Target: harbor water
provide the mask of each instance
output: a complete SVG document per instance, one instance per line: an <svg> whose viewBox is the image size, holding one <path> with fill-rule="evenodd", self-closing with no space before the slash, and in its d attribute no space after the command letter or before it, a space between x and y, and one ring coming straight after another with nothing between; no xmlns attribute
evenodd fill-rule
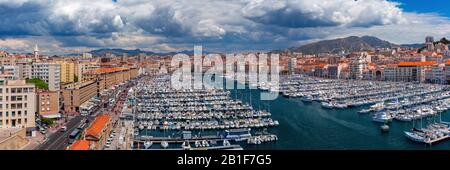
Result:
<svg viewBox="0 0 450 170"><path fill-rule="evenodd" d="M423 144L411 141L405 137L404 131L409 131L414 127L419 128L426 125L429 122L440 120L450 122L450 111L443 112L440 117L430 118L408 122L393 121L389 124L390 128L389 133L382 133L380 129L381 124L372 121L372 114L362 114L356 113L363 108L358 107L343 109L328 109L321 107L321 104L317 102L304 102L297 98L289 98L279 95L277 99L269 101L259 101L261 90L249 88L236 90L236 89L231 90L231 96L251 105L256 109L270 110L272 114L272 118L279 121L279 126L270 130L270 132L277 135L279 140L275 143L267 143L259 145L244 145L243 149L272 149L276 150L287 149L306 149L321 150L325 149L354 150L382 150L386 149L391 150L411 150L450 149L450 140L445 140L434 144L430 146Z"/></svg>

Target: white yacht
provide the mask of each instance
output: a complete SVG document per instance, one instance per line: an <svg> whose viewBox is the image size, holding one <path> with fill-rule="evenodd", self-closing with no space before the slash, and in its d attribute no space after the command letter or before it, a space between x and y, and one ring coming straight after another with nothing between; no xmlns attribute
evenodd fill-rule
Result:
<svg viewBox="0 0 450 170"><path fill-rule="evenodd" d="M426 138L425 138L417 133L412 132L408 132L406 131L404 132L406 137L411 140L422 143L425 143L426 142Z"/></svg>
<svg viewBox="0 0 450 170"><path fill-rule="evenodd" d="M168 148L169 145L167 141L162 141L161 143L161 147L164 149Z"/></svg>
<svg viewBox="0 0 450 170"><path fill-rule="evenodd" d="M375 114L372 118L373 121L376 122L384 123L392 121L392 117L386 114L382 113L377 113L379 114Z"/></svg>
<svg viewBox="0 0 450 170"><path fill-rule="evenodd" d="M144 148L147 149L148 149L152 146L153 142L151 141L148 141L144 142Z"/></svg>

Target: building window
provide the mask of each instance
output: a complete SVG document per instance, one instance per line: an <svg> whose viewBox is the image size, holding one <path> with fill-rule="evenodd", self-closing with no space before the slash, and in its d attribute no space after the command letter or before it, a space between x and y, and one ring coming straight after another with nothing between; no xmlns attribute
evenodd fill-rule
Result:
<svg viewBox="0 0 450 170"><path fill-rule="evenodd" d="M21 111L18 111L18 117L21 117Z"/></svg>
<svg viewBox="0 0 450 170"><path fill-rule="evenodd" d="M24 111L24 116L27 116L27 110Z"/></svg>
<svg viewBox="0 0 450 170"><path fill-rule="evenodd" d="M12 111L11 114L12 117L15 117L15 111Z"/></svg>
<svg viewBox="0 0 450 170"><path fill-rule="evenodd" d="M0 110L0 118L1 118L3 114Z"/></svg>

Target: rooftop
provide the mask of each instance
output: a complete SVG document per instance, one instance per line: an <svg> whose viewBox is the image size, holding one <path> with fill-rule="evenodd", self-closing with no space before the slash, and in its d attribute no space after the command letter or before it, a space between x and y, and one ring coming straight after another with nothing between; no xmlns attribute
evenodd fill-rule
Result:
<svg viewBox="0 0 450 170"><path fill-rule="evenodd" d="M431 61L426 61L422 62L401 62L397 65L400 66L429 66L437 64L437 62Z"/></svg>
<svg viewBox="0 0 450 170"><path fill-rule="evenodd" d="M91 72L93 74L99 74L108 73L115 72L119 71L128 70L128 68L122 67L103 67L101 68L100 68Z"/></svg>
<svg viewBox="0 0 450 170"><path fill-rule="evenodd" d="M78 140L76 141L71 145L69 150L89 150L89 148L90 142L86 140Z"/></svg>
<svg viewBox="0 0 450 170"><path fill-rule="evenodd" d="M86 130L86 136L100 137L103 130L110 120L112 118L108 115L104 114L100 115L98 115L92 123L90 127Z"/></svg>

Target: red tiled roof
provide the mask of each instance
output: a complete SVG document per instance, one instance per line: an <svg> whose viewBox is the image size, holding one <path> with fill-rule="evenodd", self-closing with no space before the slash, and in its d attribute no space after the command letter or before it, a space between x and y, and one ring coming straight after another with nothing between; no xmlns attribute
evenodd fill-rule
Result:
<svg viewBox="0 0 450 170"><path fill-rule="evenodd" d="M428 66L437 64L437 62L431 61L427 61L423 62L401 62L397 65L400 66Z"/></svg>
<svg viewBox="0 0 450 170"><path fill-rule="evenodd" d="M119 71L128 70L128 68L120 67L104 67L100 68L96 70L95 70L91 73L95 74L98 74L107 73Z"/></svg>
<svg viewBox="0 0 450 170"><path fill-rule="evenodd" d="M89 150L89 148L90 142L86 140L79 140L75 141L70 147L69 150Z"/></svg>
<svg viewBox="0 0 450 170"><path fill-rule="evenodd" d="M110 117L109 115L103 114L102 115L98 115L92 123L90 127L86 130L86 136L91 135L89 136L100 137L102 132L102 131L109 122L111 118Z"/></svg>

